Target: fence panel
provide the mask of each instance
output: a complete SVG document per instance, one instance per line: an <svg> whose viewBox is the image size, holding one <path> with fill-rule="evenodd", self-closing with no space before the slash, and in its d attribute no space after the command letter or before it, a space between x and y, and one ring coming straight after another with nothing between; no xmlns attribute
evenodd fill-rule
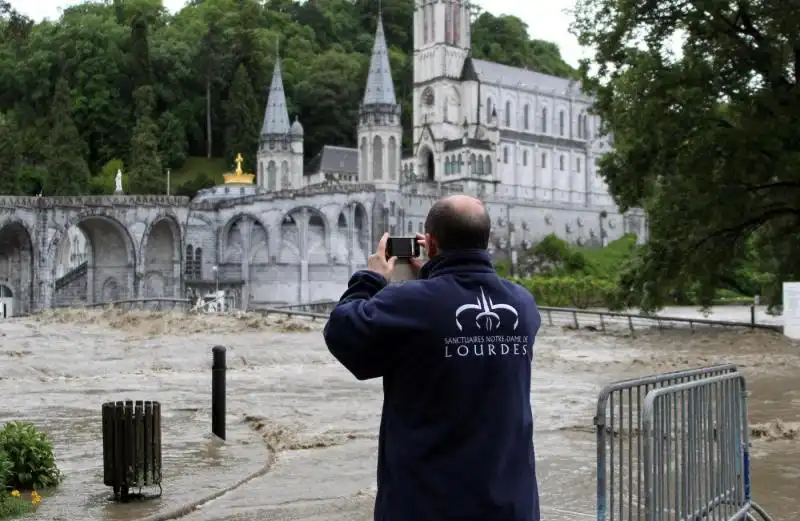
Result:
<svg viewBox="0 0 800 521"><path fill-rule="evenodd" d="M597 504L596 521L639 521L644 519L644 447L642 439L642 414L647 393L654 389L738 372L735 364L720 364L712 366L659 374L612 383L601 391L598 397L595 419L597 454L597 481L596 486Z"/></svg>
<svg viewBox="0 0 800 521"><path fill-rule="evenodd" d="M652 390L645 399L643 417L646 521L683 521L706 520L736 521L745 519L751 507L749 469L749 431L747 415L746 389L744 377L736 372Z"/></svg>

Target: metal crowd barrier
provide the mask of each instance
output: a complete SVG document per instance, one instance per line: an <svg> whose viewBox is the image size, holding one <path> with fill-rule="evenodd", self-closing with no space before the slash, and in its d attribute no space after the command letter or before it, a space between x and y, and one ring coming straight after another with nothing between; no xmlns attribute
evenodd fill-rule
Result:
<svg viewBox="0 0 800 521"><path fill-rule="evenodd" d="M643 405L648 392L664 387L736 372L737 368L732 364L722 364L713 366L665 373L617 382L605 387L599 394L595 419L597 451L597 506L596 521L642 521L644 517L644 448L641 437Z"/></svg>
<svg viewBox="0 0 800 521"><path fill-rule="evenodd" d="M597 430L597 521L755 521L755 515L766 521L771 521L770 516L750 498L749 433L745 380L732 363L666 373L618 382L605 387L599 395L595 420Z"/></svg>

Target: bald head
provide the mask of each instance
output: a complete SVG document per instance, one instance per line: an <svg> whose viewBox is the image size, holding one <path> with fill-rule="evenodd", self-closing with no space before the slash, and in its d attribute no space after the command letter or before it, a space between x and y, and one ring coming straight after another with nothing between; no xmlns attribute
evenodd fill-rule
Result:
<svg viewBox="0 0 800 521"><path fill-rule="evenodd" d="M428 214L425 225L425 231L432 239L436 246L434 254L453 250L472 249L487 249L489 241L491 221L486 208L480 200L464 195L453 195L441 199L434 204Z"/></svg>

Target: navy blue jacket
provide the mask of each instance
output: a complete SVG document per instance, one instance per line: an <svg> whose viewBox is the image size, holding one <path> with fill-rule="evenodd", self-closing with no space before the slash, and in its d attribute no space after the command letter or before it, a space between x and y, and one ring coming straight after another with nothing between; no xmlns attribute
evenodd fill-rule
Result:
<svg viewBox="0 0 800 521"><path fill-rule="evenodd" d="M374 521L540 521L539 504L532 437L533 427L530 398L532 348L541 320L533 296L521 287L497 276L486 251L471 250L439 255L425 264L418 280L390 286L382 276L370 271L355 272L323 333L330 352L360 380L383 377L384 401L379 435L378 484Z"/></svg>

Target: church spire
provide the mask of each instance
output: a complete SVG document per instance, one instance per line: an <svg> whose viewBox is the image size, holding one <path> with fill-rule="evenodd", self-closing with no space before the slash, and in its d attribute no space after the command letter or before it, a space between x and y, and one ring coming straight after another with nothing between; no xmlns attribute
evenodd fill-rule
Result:
<svg viewBox="0 0 800 521"><path fill-rule="evenodd" d="M265 115L261 131L262 135L278 135L287 134L290 129L290 123L283 83L280 55L278 53L276 60L266 108Z"/></svg>
<svg viewBox="0 0 800 521"><path fill-rule="evenodd" d="M397 105L392 77L387 47L382 20L382 16L379 12L376 34L370 64L365 93L363 101L363 106L374 105Z"/></svg>

